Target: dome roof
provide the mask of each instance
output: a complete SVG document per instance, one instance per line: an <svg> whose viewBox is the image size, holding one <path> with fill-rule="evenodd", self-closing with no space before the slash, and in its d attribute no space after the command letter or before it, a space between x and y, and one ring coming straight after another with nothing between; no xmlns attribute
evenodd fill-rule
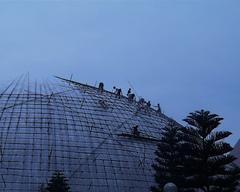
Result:
<svg viewBox="0 0 240 192"><path fill-rule="evenodd" d="M0 190L8 192L14 191L19 192L35 192L40 191L41 186L45 186L53 173L57 170L61 170L67 178L72 192L87 191L119 192L126 191L149 191L150 186L154 184L153 170L151 166L155 157L156 142L160 135L161 129L170 119L163 114L147 106L141 106L137 101L129 101L127 97L122 96L118 98L113 92L101 91L97 88L69 80L62 79L64 82L50 84L46 83L41 85L29 84L27 80L22 79L12 83L0 93L0 148L1 167L0 174Z"/></svg>

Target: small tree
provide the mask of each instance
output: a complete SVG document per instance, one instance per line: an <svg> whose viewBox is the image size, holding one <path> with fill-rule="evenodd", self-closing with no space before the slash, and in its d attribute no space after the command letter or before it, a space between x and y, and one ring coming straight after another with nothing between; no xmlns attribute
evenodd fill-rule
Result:
<svg viewBox="0 0 240 192"><path fill-rule="evenodd" d="M48 183L48 186L46 188L47 191L50 192L69 192L70 190L70 188L67 182L67 180L62 172L58 171L56 171L53 175Z"/></svg>
<svg viewBox="0 0 240 192"><path fill-rule="evenodd" d="M154 192L158 192L162 191L163 188L166 183L171 182L175 183L180 189L183 184L184 179L182 171L182 158L181 154L179 150L180 139L179 134L180 136L180 129L178 125L176 125L176 123L172 121L167 126L162 129L161 138L157 146L157 149L155 153L156 155L155 164L152 165L155 171L155 179L158 185L150 188Z"/></svg>
<svg viewBox="0 0 240 192"><path fill-rule="evenodd" d="M233 168L231 164L236 158L228 153L233 149L229 144L223 141L223 139L227 138L231 133L227 131L214 131L220 124L223 119L217 115L213 114L208 111L200 110L202 111L196 111L190 114L184 121L188 123L188 127L182 129L183 132L182 139L184 141L182 145L182 150L184 154L184 174L188 181L188 187L197 189L206 192L211 192L215 191L220 192L234 191L236 186L238 175L239 173L237 168Z"/></svg>

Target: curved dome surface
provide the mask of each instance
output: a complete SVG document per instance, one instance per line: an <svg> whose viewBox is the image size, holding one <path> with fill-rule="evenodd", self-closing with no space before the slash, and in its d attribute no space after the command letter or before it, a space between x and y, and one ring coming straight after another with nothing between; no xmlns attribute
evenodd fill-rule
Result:
<svg viewBox="0 0 240 192"><path fill-rule="evenodd" d="M13 192L37 192L46 185L49 179L56 170L61 170L67 178L72 192L88 191L113 192L149 191L150 186L154 184L153 170L151 166L155 157L156 142L160 135L161 128L168 123L169 118L153 109L148 107L141 107L137 101L130 101L125 97L118 98L115 94L107 91L102 92L94 87L67 80L58 84L30 85L23 79L8 86L0 95L0 150L0 167L0 191ZM132 130L137 129L137 134Z"/></svg>

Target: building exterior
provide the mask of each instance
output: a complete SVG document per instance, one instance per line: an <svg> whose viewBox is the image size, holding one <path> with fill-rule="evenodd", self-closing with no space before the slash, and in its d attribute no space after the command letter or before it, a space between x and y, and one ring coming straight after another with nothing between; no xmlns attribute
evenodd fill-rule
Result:
<svg viewBox="0 0 240 192"><path fill-rule="evenodd" d="M27 79L21 79L12 83L3 90L0 95L0 174L0 191L13 192L37 192L44 188L53 173L58 170L62 171L67 178L72 192L90 191L107 192L132 192L149 191L150 186L154 184L153 170L151 166L155 157L156 144L162 128L171 120L160 112L151 108L143 103L136 102L123 96L118 97L115 93L110 92L69 80L61 79L58 83L37 85L29 83Z"/></svg>

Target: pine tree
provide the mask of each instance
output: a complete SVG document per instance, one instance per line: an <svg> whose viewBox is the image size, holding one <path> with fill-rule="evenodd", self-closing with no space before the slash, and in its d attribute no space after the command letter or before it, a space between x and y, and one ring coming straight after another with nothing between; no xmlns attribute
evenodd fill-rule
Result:
<svg viewBox="0 0 240 192"><path fill-rule="evenodd" d="M56 171L53 175L48 183L48 185L46 189L49 192L69 192L70 190L70 188L67 182L67 180L62 172L58 171Z"/></svg>
<svg viewBox="0 0 240 192"><path fill-rule="evenodd" d="M171 182L175 183L180 189L182 185L184 177L183 178L182 170L182 166L181 155L179 151L180 138L179 135L180 134L179 127L175 122L171 121L167 126L163 128L161 135L161 138L157 146L157 149L155 153L156 155L155 164L152 165L155 171L155 178L156 182L158 185L150 188L154 192L158 192L162 191L163 188L166 183Z"/></svg>
<svg viewBox="0 0 240 192"><path fill-rule="evenodd" d="M223 188L224 190L224 192L229 192L236 191L237 188L239 192L240 190L240 166L239 168L236 164L232 163L228 170L229 175L228 178L227 185Z"/></svg>
<svg viewBox="0 0 240 192"><path fill-rule="evenodd" d="M227 137L232 134L227 131L214 131L220 124L223 119L216 114L212 114L208 111L200 110L202 111L196 111L190 114L184 121L188 123L188 127L182 129L183 134L182 135L183 144L181 145L185 160L184 161L184 171L185 177L188 181L188 187L197 189L206 192L225 192L230 191L234 192L236 185L239 172L237 168L233 168L231 164L236 158L228 153L233 149L229 144L223 141Z"/></svg>

